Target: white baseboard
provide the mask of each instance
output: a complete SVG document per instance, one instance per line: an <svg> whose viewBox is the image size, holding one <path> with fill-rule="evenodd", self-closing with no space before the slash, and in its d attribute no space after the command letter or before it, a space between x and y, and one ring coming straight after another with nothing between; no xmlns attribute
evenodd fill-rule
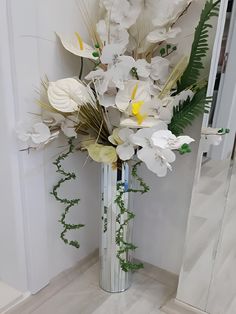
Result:
<svg viewBox="0 0 236 314"><path fill-rule="evenodd" d="M164 306L163 307L161 310L163 314L206 314L206 312L204 312L191 306L180 301L176 299L172 299Z"/></svg>

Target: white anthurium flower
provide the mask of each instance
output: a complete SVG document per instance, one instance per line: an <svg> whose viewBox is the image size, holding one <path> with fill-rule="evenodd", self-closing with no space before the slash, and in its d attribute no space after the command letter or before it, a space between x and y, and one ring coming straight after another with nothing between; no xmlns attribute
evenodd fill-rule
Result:
<svg viewBox="0 0 236 314"><path fill-rule="evenodd" d="M63 46L66 50L77 56L94 60L97 60L98 58L97 56L93 56L94 51L95 53L95 48L92 47L85 43L77 32L76 32L74 36L71 38L66 38L61 35L57 34L60 39Z"/></svg>
<svg viewBox="0 0 236 314"><path fill-rule="evenodd" d="M166 39L171 39L176 37L181 31L181 28L177 27L172 27L174 28L168 27L159 27L161 28L157 28L153 31L149 33L147 37L147 41L151 43L158 43L168 40Z"/></svg>
<svg viewBox="0 0 236 314"><path fill-rule="evenodd" d="M143 103L147 102L151 100L151 98L149 90L149 83L144 81L132 80L128 80L130 81L126 82L123 90L119 90L116 96L116 105L118 109L122 112L126 111L130 106L131 105L137 103Z"/></svg>
<svg viewBox="0 0 236 314"><path fill-rule="evenodd" d="M119 130L118 135L121 140L123 143L118 145L116 149L116 151L120 159L124 161L129 160L132 158L135 153L134 145L132 144L131 139L130 139L133 134L134 136L134 131L128 128L124 128Z"/></svg>
<svg viewBox="0 0 236 314"><path fill-rule="evenodd" d="M139 77L140 78L144 78L144 79L149 77L151 73L151 65L144 59L138 59L135 64L134 66L136 69L137 73Z"/></svg>
<svg viewBox="0 0 236 314"><path fill-rule="evenodd" d="M150 76L152 80L160 82L162 84L164 84L168 78L170 73L170 62L168 59L157 56L151 59L151 71Z"/></svg>
<svg viewBox="0 0 236 314"><path fill-rule="evenodd" d="M154 132L151 138L153 145L162 149L166 149L177 150L181 148L184 144L189 144L193 142L195 140L188 136L182 136L176 137L171 131L167 130L160 130L155 132Z"/></svg>
<svg viewBox="0 0 236 314"><path fill-rule="evenodd" d="M41 122L33 123L35 124L30 124L30 122L20 122L17 127L16 132L19 139L24 142L27 142L29 146L37 147L39 145L43 143L45 143L50 139L51 135L51 133L49 127L45 124Z"/></svg>
<svg viewBox="0 0 236 314"><path fill-rule="evenodd" d="M53 108L59 111L67 113L74 112L78 110L79 106L88 103L94 102L94 99L91 90L83 84L77 80L73 78L65 78L67 79L62 79L55 82L50 82L48 90L48 98L50 103Z"/></svg>
<svg viewBox="0 0 236 314"><path fill-rule="evenodd" d="M89 144L86 148L90 157L95 161L98 162L102 162L107 164L111 164L117 161L117 155L116 150L115 148L111 146L107 146L95 143Z"/></svg>
<svg viewBox="0 0 236 314"><path fill-rule="evenodd" d="M113 44L120 44L125 47L128 45L129 41L129 34L127 30L125 29L121 29L120 25L115 23L109 23L109 25L107 24L105 20L101 20L96 24L97 31L103 43L108 44L108 43Z"/></svg>
<svg viewBox="0 0 236 314"><path fill-rule="evenodd" d="M142 0L101 0L101 2L104 6L108 12L111 22L113 22L118 23L121 27L122 28L127 29L131 27L136 21L141 12L142 6Z"/></svg>
<svg viewBox="0 0 236 314"><path fill-rule="evenodd" d="M133 144L142 147L137 154L138 158L144 162L149 170L155 173L158 177L163 177L167 174L167 170L172 168L171 163L175 161L175 154L169 149L163 149L159 147L154 146L153 141L151 140L153 133L163 130L167 130L167 125L163 122L159 122L155 127L151 128L144 129L140 129L136 134L130 136L130 139Z"/></svg>

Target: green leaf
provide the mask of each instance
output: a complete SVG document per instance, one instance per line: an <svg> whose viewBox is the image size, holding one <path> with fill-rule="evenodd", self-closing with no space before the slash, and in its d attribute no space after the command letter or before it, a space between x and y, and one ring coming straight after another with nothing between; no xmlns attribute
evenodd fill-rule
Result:
<svg viewBox="0 0 236 314"><path fill-rule="evenodd" d="M181 78L177 84L177 94L193 85L197 83L199 79L201 73L201 69L204 69L203 58L206 56L209 49L208 41L209 33L209 29L213 27L208 21L213 17L218 17L220 0L216 1L212 0L208 0L206 3L204 8L201 14L200 20L198 26L196 27L194 39L192 46L191 52L188 65Z"/></svg>
<svg viewBox="0 0 236 314"><path fill-rule="evenodd" d="M212 97L206 97L207 87L208 86L205 86L198 90L195 94L192 99L189 97L184 101L179 103L179 105L174 108L173 116L171 122L168 127L171 132L177 136L183 134L186 127L192 124L193 120L199 116L200 115L204 113L206 106L210 106L209 105L212 101Z"/></svg>

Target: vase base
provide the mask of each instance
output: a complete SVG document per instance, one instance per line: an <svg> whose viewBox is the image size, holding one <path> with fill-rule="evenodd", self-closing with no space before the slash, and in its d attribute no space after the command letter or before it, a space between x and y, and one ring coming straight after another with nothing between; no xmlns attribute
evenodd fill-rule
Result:
<svg viewBox="0 0 236 314"><path fill-rule="evenodd" d="M125 291L129 290L132 284L130 282L129 286L128 286L125 288L121 290L111 290L103 288L101 284L99 284L99 287L104 291L111 294L115 294L116 292L116 294L125 292Z"/></svg>

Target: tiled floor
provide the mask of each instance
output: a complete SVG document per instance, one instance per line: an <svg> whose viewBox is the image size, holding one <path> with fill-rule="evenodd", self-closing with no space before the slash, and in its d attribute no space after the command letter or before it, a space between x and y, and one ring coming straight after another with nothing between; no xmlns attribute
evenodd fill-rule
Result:
<svg viewBox="0 0 236 314"><path fill-rule="evenodd" d="M109 294L100 289L98 285L98 280L99 266L96 258L90 262L90 265L84 266L83 269L76 268L70 271L64 273L54 280L51 284L36 295L30 298L22 304L7 313L12 314L27 314L31 313L36 314L118 314L161 314L160 308L175 294L177 283L177 277L164 271L150 265L146 265L145 269L135 273L132 287L128 291L118 294Z"/></svg>

